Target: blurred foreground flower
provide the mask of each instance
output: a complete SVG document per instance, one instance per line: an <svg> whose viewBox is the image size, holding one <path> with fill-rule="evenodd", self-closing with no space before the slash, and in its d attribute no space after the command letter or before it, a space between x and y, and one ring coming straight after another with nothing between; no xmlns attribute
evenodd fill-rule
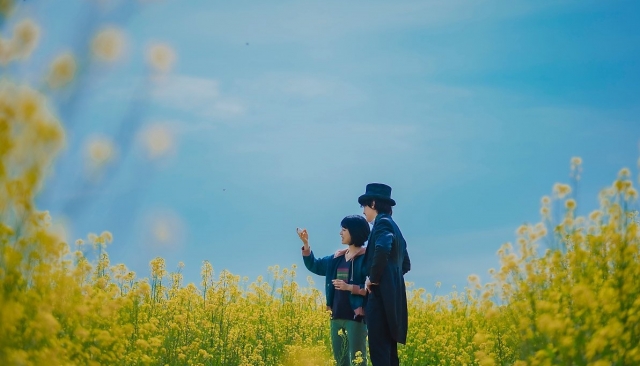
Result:
<svg viewBox="0 0 640 366"><path fill-rule="evenodd" d="M35 22L29 19L25 19L16 25L14 29L13 47L15 53L15 57L24 59L29 57L37 45L39 39L40 31Z"/></svg>
<svg viewBox="0 0 640 366"><path fill-rule="evenodd" d="M100 168L106 164L110 161L115 157L115 149L113 143L109 138L103 137L92 137L88 142L86 146L86 152L89 163L92 167Z"/></svg>
<svg viewBox="0 0 640 366"><path fill-rule="evenodd" d="M165 44L155 44L150 46L147 52L147 59L154 71L162 73L166 73L170 71L175 61L176 57L174 50L169 46Z"/></svg>
<svg viewBox="0 0 640 366"><path fill-rule="evenodd" d="M161 157L169 153L174 147L174 139L171 130L166 126L159 124L155 124L149 126L143 130L141 137L149 158L153 159Z"/></svg>
<svg viewBox="0 0 640 366"><path fill-rule="evenodd" d="M50 112L45 99L40 93L33 89L23 86L18 86L10 82L2 81L0 87L0 215L6 214L6 205L11 205L12 199L5 195L20 195L20 205L27 205L26 198L39 190L42 179L36 172L47 169L53 157L64 142L64 136L60 123Z"/></svg>
<svg viewBox="0 0 640 366"><path fill-rule="evenodd" d="M55 58L51 63L49 73L47 77L47 82L51 88L58 88L63 86L70 82L74 78L77 68L76 61L71 53L63 53Z"/></svg>
<svg viewBox="0 0 640 366"><path fill-rule="evenodd" d="M60 242L68 242L70 238L69 234L70 232L69 228L70 224L67 218L59 218L51 224L51 234L55 236Z"/></svg>
<svg viewBox="0 0 640 366"><path fill-rule="evenodd" d="M571 188L570 186L566 184L556 183L553 187L553 193L560 199L564 198L566 196L571 193Z"/></svg>
<svg viewBox="0 0 640 366"><path fill-rule="evenodd" d="M0 14L3 15L7 15L10 13L14 6L15 1L13 0L0 0Z"/></svg>
<svg viewBox="0 0 640 366"><path fill-rule="evenodd" d="M148 232L150 235L150 241L153 246L167 248L175 248L184 242L184 228L185 226L183 220L176 212L169 210L159 210L152 213L148 216L147 227Z"/></svg>
<svg viewBox="0 0 640 366"><path fill-rule="evenodd" d="M11 61L12 57L12 52L11 45L10 41L0 38L0 65L4 66L6 65Z"/></svg>
<svg viewBox="0 0 640 366"><path fill-rule="evenodd" d="M6 65L16 59L27 59L31 54L37 45L39 38L40 31L36 23L28 18L18 23L14 28L13 37L10 39L4 39L0 38L0 65ZM0 9L2 6L0 3Z"/></svg>
<svg viewBox="0 0 640 366"><path fill-rule="evenodd" d="M572 157L571 162L571 171L570 176L576 180L576 181L580 180L582 169L582 159L579 157Z"/></svg>
<svg viewBox="0 0 640 366"><path fill-rule="evenodd" d="M115 61L122 55L124 47L124 35L122 31L114 27L110 27L102 30L95 36L92 42L92 50L96 57L104 61L111 62Z"/></svg>
<svg viewBox="0 0 640 366"><path fill-rule="evenodd" d="M627 168L623 168L619 171L618 176L618 178L621 179L626 179L630 178L631 174L630 170Z"/></svg>

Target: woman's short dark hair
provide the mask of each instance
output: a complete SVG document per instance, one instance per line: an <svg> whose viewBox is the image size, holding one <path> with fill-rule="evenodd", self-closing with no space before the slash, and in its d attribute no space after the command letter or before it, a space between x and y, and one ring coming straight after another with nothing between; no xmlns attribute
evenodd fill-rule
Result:
<svg viewBox="0 0 640 366"><path fill-rule="evenodd" d="M341 222L341 226L349 231L351 238L351 244L357 247L362 247L368 239L370 232L370 228L368 223L364 217L357 215L351 215L344 218Z"/></svg>
<svg viewBox="0 0 640 366"><path fill-rule="evenodd" d="M384 200L379 200L371 199L372 198L362 201L363 203L362 207L367 206L372 208L378 212L380 215L380 213L385 214L392 215L393 213L391 204L388 201Z"/></svg>

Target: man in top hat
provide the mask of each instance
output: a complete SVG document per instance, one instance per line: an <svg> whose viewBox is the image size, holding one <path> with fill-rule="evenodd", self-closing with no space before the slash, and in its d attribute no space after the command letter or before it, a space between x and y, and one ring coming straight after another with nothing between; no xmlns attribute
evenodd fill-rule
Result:
<svg viewBox="0 0 640 366"><path fill-rule="evenodd" d="M357 199L368 222L373 223L373 227L369 237L363 264L365 267L364 271L368 276L366 283L368 295L366 299L365 315L368 331L370 359L374 366L399 365L397 350L397 343L406 344L408 321L407 299L404 276L410 269L410 262L405 241L400 230L392 218L392 208L396 203L391 197L391 189L388 185L377 183L371 183L366 186L366 192Z"/></svg>

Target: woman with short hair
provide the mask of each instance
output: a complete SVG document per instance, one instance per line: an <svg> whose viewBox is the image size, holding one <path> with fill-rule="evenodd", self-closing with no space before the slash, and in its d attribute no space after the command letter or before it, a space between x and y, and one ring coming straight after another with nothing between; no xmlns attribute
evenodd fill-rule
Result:
<svg viewBox="0 0 640 366"><path fill-rule="evenodd" d="M327 309L331 311L330 329L333 354L338 366L350 366L356 358L356 353L360 351L363 365L367 364L366 357L367 353L366 346L367 328L364 322L364 312L363 305L366 292L364 286L366 278L363 271L364 267L363 259L366 249L363 247L369 236L370 228L366 220L361 216L354 215L345 217L342 221L340 235L342 239L342 244L349 247L337 251L333 254L320 258L316 258L308 243L308 233L306 229L298 229L298 235L303 243L302 252L304 264L312 273L325 277L325 292Z"/></svg>

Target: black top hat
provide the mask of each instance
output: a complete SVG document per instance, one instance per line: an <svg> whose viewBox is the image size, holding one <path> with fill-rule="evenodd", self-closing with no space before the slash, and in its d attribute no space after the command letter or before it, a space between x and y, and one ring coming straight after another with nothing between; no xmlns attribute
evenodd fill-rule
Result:
<svg viewBox="0 0 640 366"><path fill-rule="evenodd" d="M391 206L395 206L396 202L391 198L391 187L387 185L380 183L371 183L366 186L366 192L358 198L358 202L363 205L364 200L370 199L379 200L383 200L389 202Z"/></svg>

